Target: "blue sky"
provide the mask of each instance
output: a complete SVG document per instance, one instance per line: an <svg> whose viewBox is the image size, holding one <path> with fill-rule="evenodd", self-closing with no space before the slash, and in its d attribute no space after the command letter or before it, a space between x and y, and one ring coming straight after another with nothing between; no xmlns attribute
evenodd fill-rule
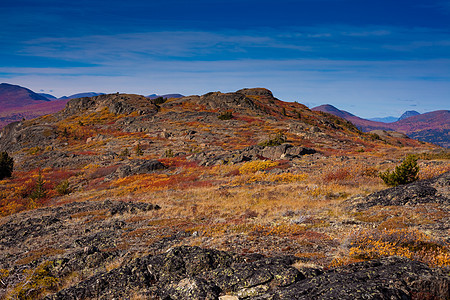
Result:
<svg viewBox="0 0 450 300"><path fill-rule="evenodd" d="M450 0L427 1L303 0L254 1L250 0L217 0L113 1L2 0L0 6L0 81L25 86L37 92L44 92L60 96L86 91L149 94L181 93L187 95L218 91L227 92L246 87L267 87L281 100L301 102L311 107L322 104L329 103L363 117L398 116L406 110L429 111L449 108L450 98Z"/></svg>

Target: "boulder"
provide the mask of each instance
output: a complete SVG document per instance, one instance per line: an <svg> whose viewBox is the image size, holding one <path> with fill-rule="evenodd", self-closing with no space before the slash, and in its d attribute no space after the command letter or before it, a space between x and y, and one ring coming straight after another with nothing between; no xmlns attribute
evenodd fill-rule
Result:
<svg viewBox="0 0 450 300"><path fill-rule="evenodd" d="M158 170L162 170L168 168L163 164L156 160L131 160L126 164L121 166L116 170L115 174L121 178L126 177L132 175L142 174L146 174L154 172Z"/></svg>
<svg viewBox="0 0 450 300"><path fill-rule="evenodd" d="M395 205L400 206L407 205L412 206L427 203L450 204L450 171L431 179L420 180L404 185L397 186L373 193L366 197L358 199L350 199L349 202L351 208L362 209L366 209L373 206L379 205L386 206Z"/></svg>

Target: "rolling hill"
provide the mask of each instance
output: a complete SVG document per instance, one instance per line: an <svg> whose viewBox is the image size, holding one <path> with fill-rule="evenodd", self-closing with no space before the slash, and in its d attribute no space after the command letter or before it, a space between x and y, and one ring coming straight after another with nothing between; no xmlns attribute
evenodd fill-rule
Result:
<svg viewBox="0 0 450 300"><path fill-rule="evenodd" d="M361 130L365 132L376 130L398 131L418 140L426 142L434 143L443 147L450 148L450 142L449 133L450 127L450 110L442 110L420 114L412 113L410 112L406 114L407 118L400 118L397 122L388 123L376 122L358 117L348 112L339 109L331 105L322 105L311 109L314 111L320 111L332 114L343 118L351 122Z"/></svg>
<svg viewBox="0 0 450 300"><path fill-rule="evenodd" d="M32 105L46 102L51 101L45 97L38 94L26 88L16 85L9 84L5 83L0 83L0 112L2 112L13 109L23 107L28 105Z"/></svg>

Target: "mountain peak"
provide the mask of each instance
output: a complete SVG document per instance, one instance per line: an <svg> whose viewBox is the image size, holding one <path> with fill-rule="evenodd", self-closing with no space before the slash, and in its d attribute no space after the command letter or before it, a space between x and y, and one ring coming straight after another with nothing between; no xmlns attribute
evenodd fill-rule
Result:
<svg viewBox="0 0 450 300"><path fill-rule="evenodd" d="M332 105L328 104L324 104L313 108L310 110L315 111L319 111L332 114L338 116L342 118L355 117L354 115L346 111L342 110L339 109Z"/></svg>
<svg viewBox="0 0 450 300"><path fill-rule="evenodd" d="M403 119L418 115L420 115L420 113L416 111L412 110L413 111L407 111L400 116L397 121L403 120Z"/></svg>

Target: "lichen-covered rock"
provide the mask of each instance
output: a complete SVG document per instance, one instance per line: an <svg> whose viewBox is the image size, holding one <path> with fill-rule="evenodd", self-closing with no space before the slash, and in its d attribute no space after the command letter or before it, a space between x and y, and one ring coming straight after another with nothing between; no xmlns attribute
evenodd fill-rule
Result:
<svg viewBox="0 0 450 300"><path fill-rule="evenodd" d="M131 160L126 164L119 167L116 171L117 176L121 178L132 175L141 174L146 174L151 173L158 170L162 170L167 168L165 165L160 162L156 160Z"/></svg>
<svg viewBox="0 0 450 300"><path fill-rule="evenodd" d="M15 122L8 125L1 131L0 136L0 151L16 151L25 147L25 146L29 148L34 147L39 147L42 149L49 145L58 137L58 133L56 127L51 125L33 125L25 126L23 122Z"/></svg>
<svg viewBox="0 0 450 300"><path fill-rule="evenodd" d="M239 256L226 252L195 247L181 246L162 254L139 258L119 268L93 276L78 284L47 297L47 299L82 299L87 298L110 299L127 297L134 291L155 299L223 299L232 297L234 299L397 299L448 299L450 278L444 271L431 269L424 264L399 257L391 257L353 264L329 270L324 272L317 269L304 268L298 270L292 267L295 258L290 256L274 258L267 258L259 255Z"/></svg>
<svg viewBox="0 0 450 300"><path fill-rule="evenodd" d="M449 289L450 277L443 272L432 270L422 263L412 261L406 258L396 257L389 257L366 262L357 263L342 267L330 270L314 278L297 282L285 288L275 291L272 295L274 299L358 299L449 299L450 295ZM423 298L417 297L421 294Z"/></svg>
<svg viewBox="0 0 450 300"><path fill-rule="evenodd" d="M128 94L109 94L107 95L103 95L87 98L78 98L69 100L64 110L57 115L60 117L65 117L77 114L81 112L100 110L104 108L108 109L109 112L116 114L130 114L134 112L140 115L148 114L153 115L158 112L158 106L152 101L143 96Z"/></svg>

